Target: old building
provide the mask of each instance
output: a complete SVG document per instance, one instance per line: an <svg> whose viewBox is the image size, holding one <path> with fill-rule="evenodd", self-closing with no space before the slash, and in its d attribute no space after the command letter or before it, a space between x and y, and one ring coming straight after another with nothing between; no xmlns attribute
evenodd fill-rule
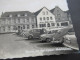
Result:
<svg viewBox="0 0 80 60"><path fill-rule="evenodd" d="M70 20L71 22L70 17L67 11L65 11L61 10L57 5L55 8L50 11L55 15L55 19L57 23L57 26L69 26L70 24Z"/></svg>
<svg viewBox="0 0 80 60"><path fill-rule="evenodd" d="M28 11L17 11L19 12L16 11L14 12L6 12L1 15L0 22L0 33L11 32L16 32L21 29L21 30L24 29L31 29L36 27L36 22L35 15L32 13Z"/></svg>
<svg viewBox="0 0 80 60"><path fill-rule="evenodd" d="M55 27L56 25L55 16L45 7L44 7L38 11L34 13L36 15L37 23L37 28L44 28Z"/></svg>

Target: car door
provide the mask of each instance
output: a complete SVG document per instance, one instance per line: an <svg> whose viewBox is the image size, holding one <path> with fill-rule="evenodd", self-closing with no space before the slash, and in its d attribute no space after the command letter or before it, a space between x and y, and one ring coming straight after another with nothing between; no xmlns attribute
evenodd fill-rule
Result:
<svg viewBox="0 0 80 60"><path fill-rule="evenodd" d="M40 35L40 29L34 29L33 32L33 36L34 38L38 38Z"/></svg>

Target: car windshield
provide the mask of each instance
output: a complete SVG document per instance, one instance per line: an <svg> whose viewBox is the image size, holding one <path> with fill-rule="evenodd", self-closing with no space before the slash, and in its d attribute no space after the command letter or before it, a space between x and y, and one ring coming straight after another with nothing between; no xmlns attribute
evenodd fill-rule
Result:
<svg viewBox="0 0 80 60"><path fill-rule="evenodd" d="M53 31L49 31L48 34L58 33L56 32L59 30L51 30Z"/></svg>

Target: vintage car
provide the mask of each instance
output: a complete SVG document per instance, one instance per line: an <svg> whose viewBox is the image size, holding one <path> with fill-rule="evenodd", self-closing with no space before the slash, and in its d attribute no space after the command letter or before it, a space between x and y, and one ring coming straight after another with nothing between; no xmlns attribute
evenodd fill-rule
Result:
<svg viewBox="0 0 80 60"><path fill-rule="evenodd" d="M58 30L50 30L52 31L47 31L47 33L46 34L42 34L40 37L40 40L43 42L50 42L51 41L53 36Z"/></svg>
<svg viewBox="0 0 80 60"><path fill-rule="evenodd" d="M33 28L35 29L31 29L23 35L25 36L25 37L29 39L38 38L41 36L39 35L46 33L46 29L40 28Z"/></svg>
<svg viewBox="0 0 80 60"><path fill-rule="evenodd" d="M40 37L41 41L43 42L44 41L54 43L63 43L64 41L64 40L63 36L67 34L69 29L70 28L62 28L64 29L59 29L53 30L53 32L45 34L42 34Z"/></svg>

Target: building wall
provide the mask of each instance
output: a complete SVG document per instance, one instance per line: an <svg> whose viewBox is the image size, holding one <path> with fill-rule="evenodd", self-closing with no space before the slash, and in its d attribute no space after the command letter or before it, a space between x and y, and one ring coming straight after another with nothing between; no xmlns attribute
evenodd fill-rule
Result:
<svg viewBox="0 0 80 60"><path fill-rule="evenodd" d="M69 26L69 19L71 18L69 18L67 13L63 11L58 7L55 7L54 11L52 12L55 16L55 20L56 18L57 24L58 22L60 26L61 26L60 22L61 23L67 22Z"/></svg>
<svg viewBox="0 0 80 60"><path fill-rule="evenodd" d="M21 29L29 29L36 28L36 21L35 16L27 16L25 17L1 17L0 20L0 33L11 32L17 32L20 26Z"/></svg>
<svg viewBox="0 0 80 60"><path fill-rule="evenodd" d="M46 28L54 26L56 26L55 16L47 9L45 8L43 8L41 12L37 15L37 27L40 28L44 28L42 27ZM52 24L53 24L53 25L52 26ZM49 25L50 25L50 26L49 27Z"/></svg>

